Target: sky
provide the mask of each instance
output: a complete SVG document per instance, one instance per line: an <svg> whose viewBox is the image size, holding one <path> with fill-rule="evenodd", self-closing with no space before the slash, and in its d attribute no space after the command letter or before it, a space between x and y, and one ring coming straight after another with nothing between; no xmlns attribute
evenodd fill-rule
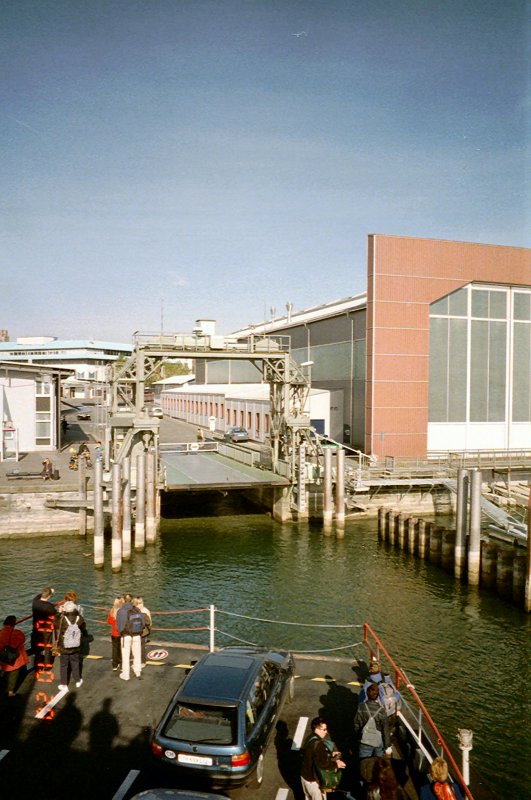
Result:
<svg viewBox="0 0 531 800"><path fill-rule="evenodd" d="M529 93L529 5L523 0L89 0L3 0L0 6L0 232L0 328L9 330L10 338L39 335L130 342L135 331L189 332L197 319L216 319L219 334L285 314L288 301L296 311L366 291L367 236L372 233L524 246L530 246Z"/></svg>

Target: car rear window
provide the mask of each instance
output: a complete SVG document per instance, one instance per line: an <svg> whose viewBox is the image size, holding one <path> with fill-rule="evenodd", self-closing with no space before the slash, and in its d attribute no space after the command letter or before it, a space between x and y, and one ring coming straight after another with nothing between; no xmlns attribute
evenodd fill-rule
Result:
<svg viewBox="0 0 531 800"><path fill-rule="evenodd" d="M198 743L206 743L230 745L236 742L236 723L237 709L233 707L212 707L196 704L177 704L163 731L164 736L177 740Z"/></svg>

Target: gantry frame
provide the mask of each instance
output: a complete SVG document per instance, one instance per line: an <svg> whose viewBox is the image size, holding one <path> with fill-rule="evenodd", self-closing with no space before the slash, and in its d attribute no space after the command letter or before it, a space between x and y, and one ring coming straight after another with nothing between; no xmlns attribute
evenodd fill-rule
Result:
<svg viewBox="0 0 531 800"><path fill-rule="evenodd" d="M145 446L152 446L158 449L158 421L149 416L145 406L144 394L146 383L161 363L167 359L244 360L253 363L270 387L272 468L277 474L282 466L292 484L305 483L304 469L305 451L317 447L310 423L309 408L310 378L291 356L289 336L252 335L244 339L239 339L199 334L143 333L137 332L134 336L133 353L125 361L114 365L111 389L110 440L111 458L120 461L131 452L134 441L141 439Z"/></svg>

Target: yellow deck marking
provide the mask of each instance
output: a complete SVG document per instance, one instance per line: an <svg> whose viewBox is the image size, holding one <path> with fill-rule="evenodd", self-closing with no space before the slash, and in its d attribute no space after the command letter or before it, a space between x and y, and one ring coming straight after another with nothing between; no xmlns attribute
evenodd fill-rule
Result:
<svg viewBox="0 0 531 800"><path fill-rule="evenodd" d="M191 669L191 665L189 664L175 664L174 667L177 668L187 669Z"/></svg>
<svg viewBox="0 0 531 800"><path fill-rule="evenodd" d="M103 659L103 656L95 655L88 655L84 658L88 659L99 660Z"/></svg>
<svg viewBox="0 0 531 800"><path fill-rule="evenodd" d="M363 684L361 682L357 681L350 681L352 682L348 682L347 685L359 686L360 688Z"/></svg>
<svg viewBox="0 0 531 800"><path fill-rule="evenodd" d="M336 682L336 679L331 677L318 677L310 679L315 682Z"/></svg>
<svg viewBox="0 0 531 800"><path fill-rule="evenodd" d="M154 661L148 660L147 662L146 660L146 665L159 666L165 665L163 664L166 662L162 661Z"/></svg>

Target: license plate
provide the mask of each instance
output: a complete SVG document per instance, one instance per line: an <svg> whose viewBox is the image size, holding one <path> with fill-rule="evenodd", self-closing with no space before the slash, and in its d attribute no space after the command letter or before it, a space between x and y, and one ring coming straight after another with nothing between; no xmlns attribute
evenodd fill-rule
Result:
<svg viewBox="0 0 531 800"><path fill-rule="evenodd" d="M212 766L213 762L212 758L185 754L178 754L177 759L179 763L201 765L208 766Z"/></svg>

